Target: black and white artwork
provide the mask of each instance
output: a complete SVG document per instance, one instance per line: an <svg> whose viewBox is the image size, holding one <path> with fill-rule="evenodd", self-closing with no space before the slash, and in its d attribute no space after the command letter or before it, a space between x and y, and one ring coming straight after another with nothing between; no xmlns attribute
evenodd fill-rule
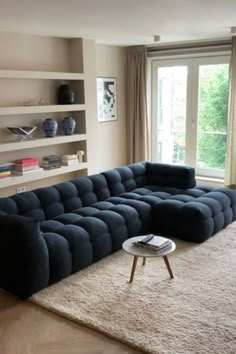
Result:
<svg viewBox="0 0 236 354"><path fill-rule="evenodd" d="M116 86L116 78L97 78L97 99L98 121L100 122L104 122L113 120L117 120L117 107Z"/></svg>

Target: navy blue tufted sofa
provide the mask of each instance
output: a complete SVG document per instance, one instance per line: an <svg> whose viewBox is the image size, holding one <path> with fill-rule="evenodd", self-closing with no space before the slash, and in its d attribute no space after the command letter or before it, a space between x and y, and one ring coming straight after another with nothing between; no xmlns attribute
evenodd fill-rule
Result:
<svg viewBox="0 0 236 354"><path fill-rule="evenodd" d="M213 188L205 186L196 186L194 169L190 167L144 162L140 162L98 174L27 192L0 199L0 287L9 291L24 299L43 288L64 278L84 268L121 248L123 243L127 238L152 232L167 236L172 236L195 242L202 242L223 228L236 219L236 191L225 188Z"/></svg>

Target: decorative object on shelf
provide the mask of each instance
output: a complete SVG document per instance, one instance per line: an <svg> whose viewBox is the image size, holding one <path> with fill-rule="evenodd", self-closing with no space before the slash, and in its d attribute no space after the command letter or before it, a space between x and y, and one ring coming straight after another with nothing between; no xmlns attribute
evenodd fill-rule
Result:
<svg viewBox="0 0 236 354"><path fill-rule="evenodd" d="M35 105L35 102L33 101L24 101L23 104L23 106L31 106Z"/></svg>
<svg viewBox="0 0 236 354"><path fill-rule="evenodd" d="M63 121L62 125L63 129L65 135L72 135L74 132L76 125L76 121L71 117L65 117L63 120Z"/></svg>
<svg viewBox="0 0 236 354"><path fill-rule="evenodd" d="M41 98L38 103L40 105L49 105L49 101L45 99L43 99Z"/></svg>
<svg viewBox="0 0 236 354"><path fill-rule="evenodd" d="M54 118L46 118L43 123L43 127L46 137L55 137L57 131L58 125L58 124Z"/></svg>
<svg viewBox="0 0 236 354"><path fill-rule="evenodd" d="M117 120L117 108L116 87L116 78L97 78L97 101L98 121L100 122L104 122L113 120Z"/></svg>
<svg viewBox="0 0 236 354"><path fill-rule="evenodd" d="M42 166L45 170L49 170L62 167L61 166L61 162L59 156L55 155L50 155L43 157Z"/></svg>
<svg viewBox="0 0 236 354"><path fill-rule="evenodd" d="M31 135L36 128L36 127L23 126L21 127L7 127L8 130L12 133L16 135L21 138L20 141L23 141L29 139L33 139Z"/></svg>
<svg viewBox="0 0 236 354"><path fill-rule="evenodd" d="M84 151L82 150L78 150L77 153L79 163L83 163L83 161Z"/></svg>
<svg viewBox="0 0 236 354"><path fill-rule="evenodd" d="M66 84L63 84L59 86L58 90L58 94L57 96L58 100L58 104L73 104L74 102L74 93L71 88L70 85Z"/></svg>

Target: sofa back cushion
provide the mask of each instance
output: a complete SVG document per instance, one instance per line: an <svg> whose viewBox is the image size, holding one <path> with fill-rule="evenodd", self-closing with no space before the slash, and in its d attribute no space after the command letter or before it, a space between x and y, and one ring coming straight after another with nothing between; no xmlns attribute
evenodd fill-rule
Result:
<svg viewBox="0 0 236 354"><path fill-rule="evenodd" d="M1 198L0 199L0 213L2 214L13 215L21 215L26 217L30 217L41 221L45 219L45 215L43 209L42 209L40 201L37 196L34 192L24 192L24 193L13 195L9 197Z"/></svg>
<svg viewBox="0 0 236 354"><path fill-rule="evenodd" d="M111 196L106 179L102 174L98 174L88 177L82 177L71 181L53 185L54 186L40 188L30 192L26 192L8 197L4 198L0 198L0 214L20 215L42 221L55 218L57 216L80 208L89 206L99 201L102 201Z"/></svg>
<svg viewBox="0 0 236 354"><path fill-rule="evenodd" d="M145 186L147 182L146 173L146 162L139 162L141 163L136 163L104 172L103 173L106 179L111 196L117 196L122 193L129 192L137 188Z"/></svg>
<svg viewBox="0 0 236 354"><path fill-rule="evenodd" d="M187 189L185 188L193 188L196 184L195 176L195 172L194 168L186 166L172 165L168 164L156 163L147 163L147 173L148 185L153 185L166 186Z"/></svg>

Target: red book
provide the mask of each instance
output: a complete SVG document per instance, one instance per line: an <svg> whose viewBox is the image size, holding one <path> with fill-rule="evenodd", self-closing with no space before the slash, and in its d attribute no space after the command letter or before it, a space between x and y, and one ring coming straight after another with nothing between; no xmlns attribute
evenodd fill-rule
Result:
<svg viewBox="0 0 236 354"><path fill-rule="evenodd" d="M19 159L14 161L14 163L22 166L29 166L38 164L39 162L37 158L25 158L23 159Z"/></svg>

